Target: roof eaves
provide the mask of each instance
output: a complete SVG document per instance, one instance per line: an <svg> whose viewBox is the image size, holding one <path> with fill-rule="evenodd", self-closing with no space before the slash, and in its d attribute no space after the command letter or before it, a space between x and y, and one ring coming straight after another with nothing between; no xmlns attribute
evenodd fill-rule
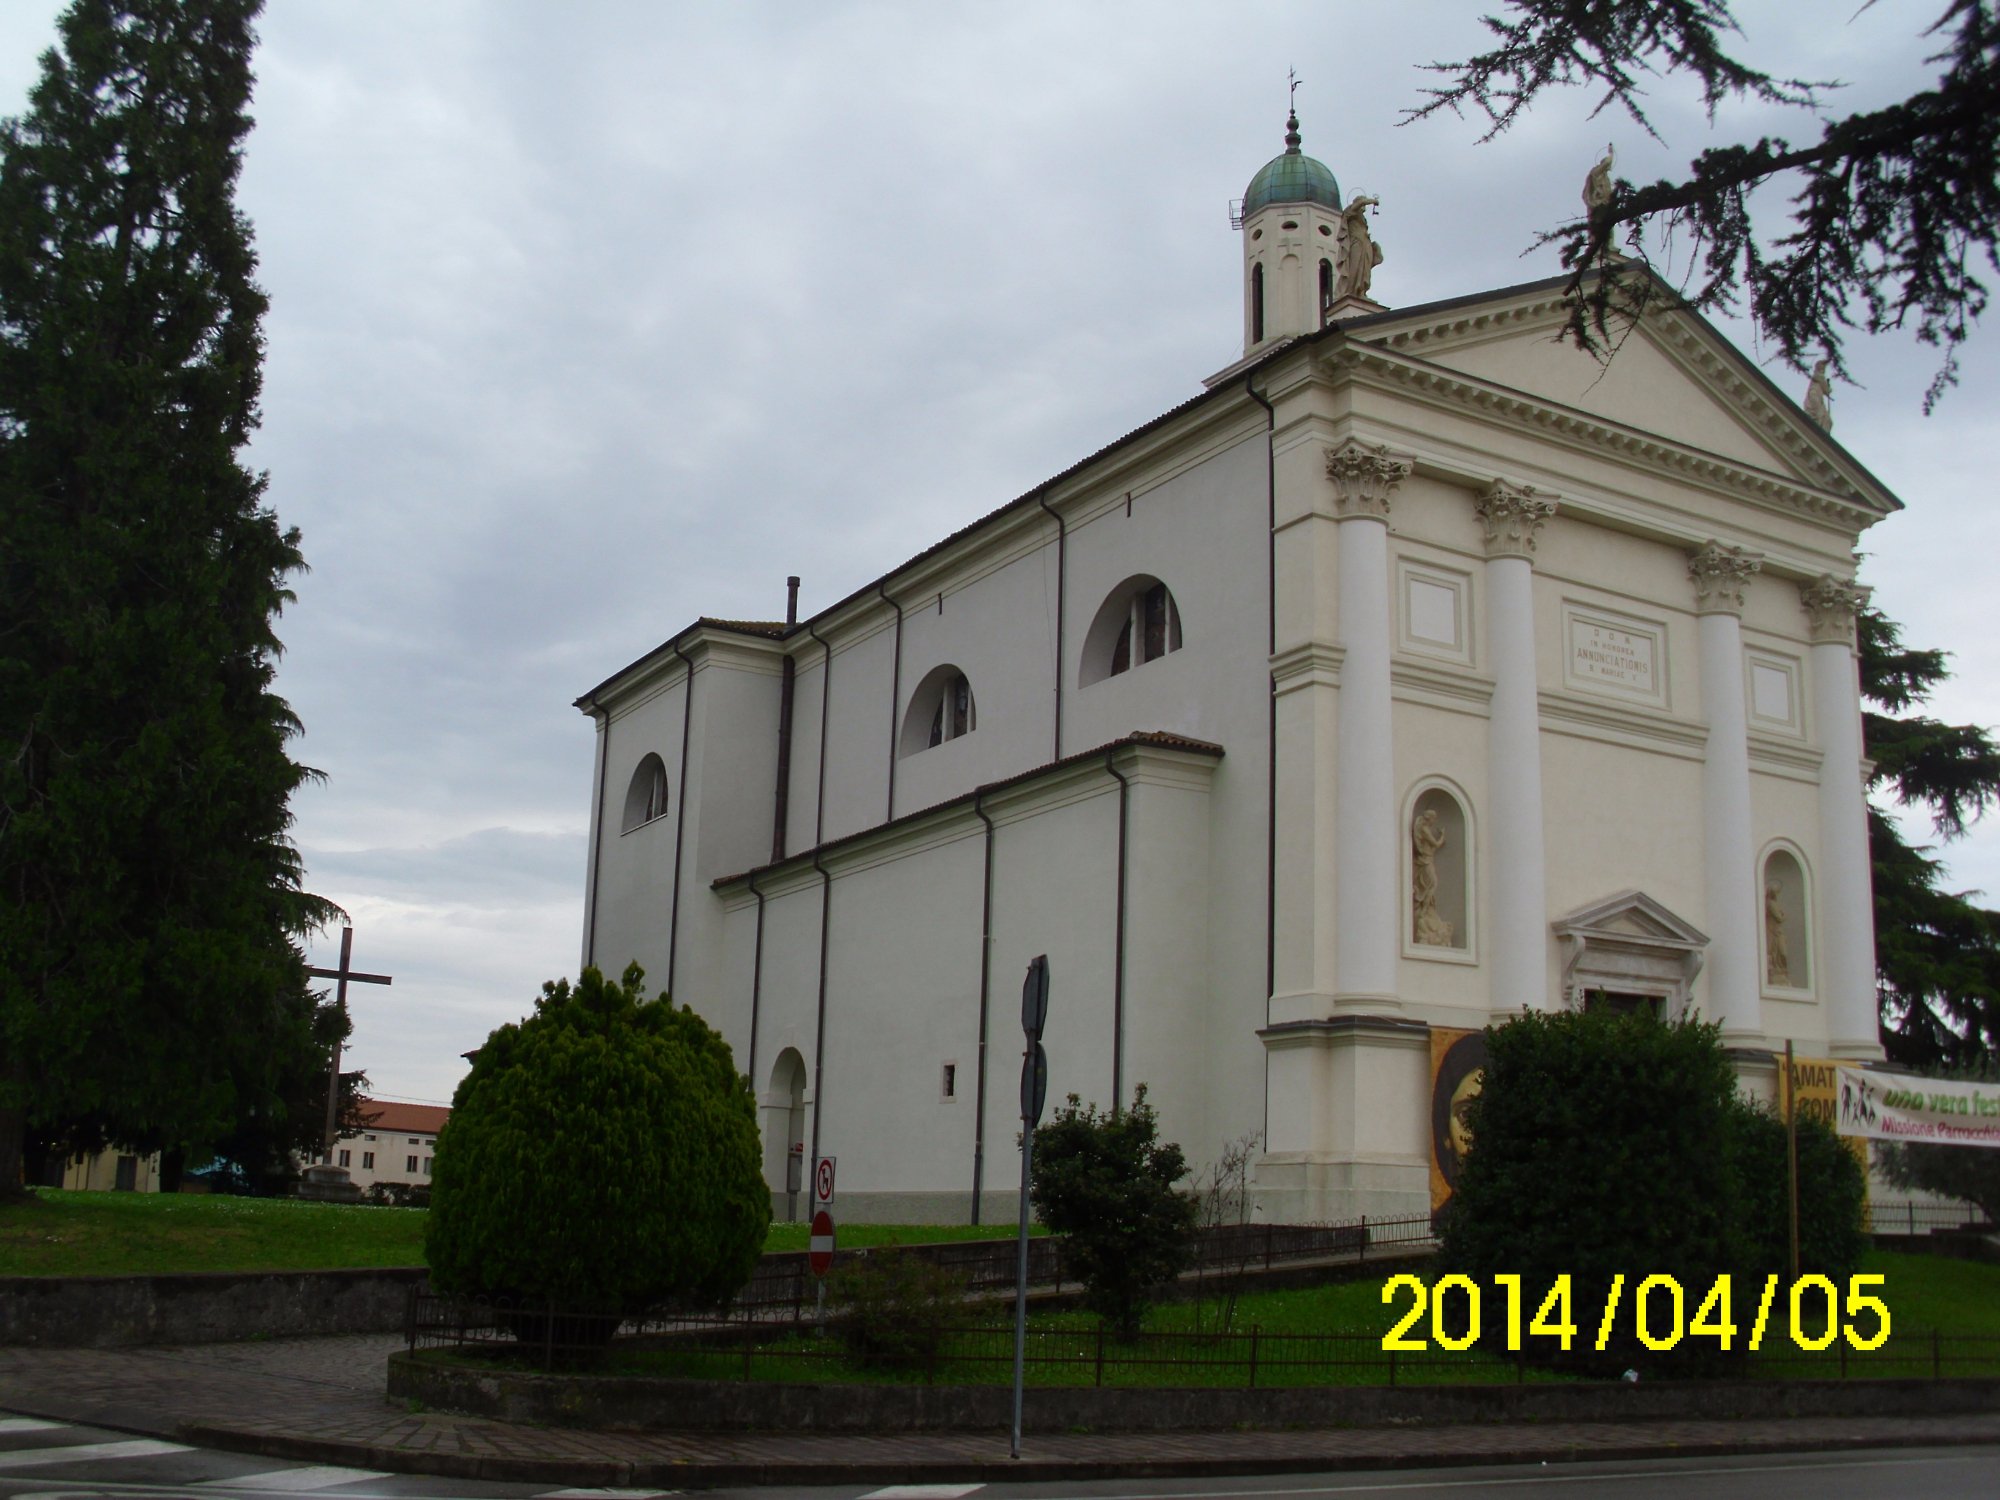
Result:
<svg viewBox="0 0 2000 1500"><path fill-rule="evenodd" d="M1051 761L1012 776L981 785L968 792L820 844L766 864L711 880L711 889L722 889L789 866L811 864L815 858L859 842L876 838L911 823L971 803L983 797L1112 754L1122 749L1143 746L1220 759L1226 754L1222 745L1165 731L1137 731L1113 741Z"/></svg>

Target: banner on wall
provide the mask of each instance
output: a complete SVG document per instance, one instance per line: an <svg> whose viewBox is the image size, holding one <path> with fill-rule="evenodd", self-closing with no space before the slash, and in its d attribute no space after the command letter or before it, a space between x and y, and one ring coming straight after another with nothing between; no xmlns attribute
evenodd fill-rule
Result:
<svg viewBox="0 0 2000 1500"><path fill-rule="evenodd" d="M1429 1165L1431 1207L1434 1215L1449 1201L1457 1182L1461 1164L1473 1141L1466 1117L1470 1104L1482 1090L1487 1059L1485 1032L1481 1031L1433 1027L1430 1032L1432 1142Z"/></svg>
<svg viewBox="0 0 2000 1500"><path fill-rule="evenodd" d="M1842 1135L1907 1143L1946 1144L2000 1148L2000 1083L1939 1080L1913 1075L1845 1068L1839 1072L1835 1125Z"/></svg>

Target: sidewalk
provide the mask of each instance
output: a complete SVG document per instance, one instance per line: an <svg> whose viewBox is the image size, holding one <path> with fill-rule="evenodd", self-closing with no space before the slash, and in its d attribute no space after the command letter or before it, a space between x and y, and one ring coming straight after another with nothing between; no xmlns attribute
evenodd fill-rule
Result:
<svg viewBox="0 0 2000 1500"><path fill-rule="evenodd" d="M1009 1460L1006 1433L882 1435L598 1433L393 1409L383 1395L385 1362L401 1337L369 1335L211 1345L107 1350L0 1348L0 1409L300 1461L466 1478L591 1486L703 1487L786 1484L1041 1480L1263 1473L1984 1443L2000 1443L2000 1411L1971 1416L1797 1419L1786 1421L1699 1421L1203 1432L1172 1436L1075 1433L1028 1436L1021 1461Z"/></svg>

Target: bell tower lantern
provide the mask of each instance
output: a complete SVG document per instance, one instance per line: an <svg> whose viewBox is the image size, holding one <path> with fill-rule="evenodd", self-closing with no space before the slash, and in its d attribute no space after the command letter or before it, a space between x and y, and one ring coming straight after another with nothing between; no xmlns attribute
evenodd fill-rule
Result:
<svg viewBox="0 0 2000 1500"><path fill-rule="evenodd" d="M1319 330L1340 293L1342 206L1338 183L1326 165L1302 153L1298 116L1294 107L1288 118L1284 152L1264 165L1250 181L1240 205L1232 214L1232 225L1242 231L1244 259L1244 352L1247 357L1281 340Z"/></svg>

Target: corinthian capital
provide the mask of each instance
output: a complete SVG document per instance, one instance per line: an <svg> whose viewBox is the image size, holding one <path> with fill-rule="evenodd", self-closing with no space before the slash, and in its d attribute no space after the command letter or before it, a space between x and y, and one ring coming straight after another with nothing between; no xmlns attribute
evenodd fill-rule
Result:
<svg viewBox="0 0 2000 1500"><path fill-rule="evenodd" d="M1744 595L1748 580L1761 569L1762 556L1742 548L1711 541L1690 556L1689 571L1695 585L1697 614L1740 613L1744 606Z"/></svg>
<svg viewBox="0 0 2000 1500"><path fill-rule="evenodd" d="M1532 487L1497 479L1485 490L1475 510L1484 527L1487 556L1492 557L1518 557L1532 559L1536 549L1536 533L1557 509L1555 499L1544 496Z"/></svg>
<svg viewBox="0 0 2000 1500"><path fill-rule="evenodd" d="M1412 459L1390 453L1386 446L1371 446L1351 438L1326 454L1326 474L1334 485L1336 514L1343 519L1360 516L1386 518L1394 489L1412 472Z"/></svg>
<svg viewBox="0 0 2000 1500"><path fill-rule="evenodd" d="M1801 602L1809 616L1811 640L1816 644L1829 643L1853 645L1856 616L1870 598L1871 589L1828 575L1824 575L1810 583L1800 585Z"/></svg>

